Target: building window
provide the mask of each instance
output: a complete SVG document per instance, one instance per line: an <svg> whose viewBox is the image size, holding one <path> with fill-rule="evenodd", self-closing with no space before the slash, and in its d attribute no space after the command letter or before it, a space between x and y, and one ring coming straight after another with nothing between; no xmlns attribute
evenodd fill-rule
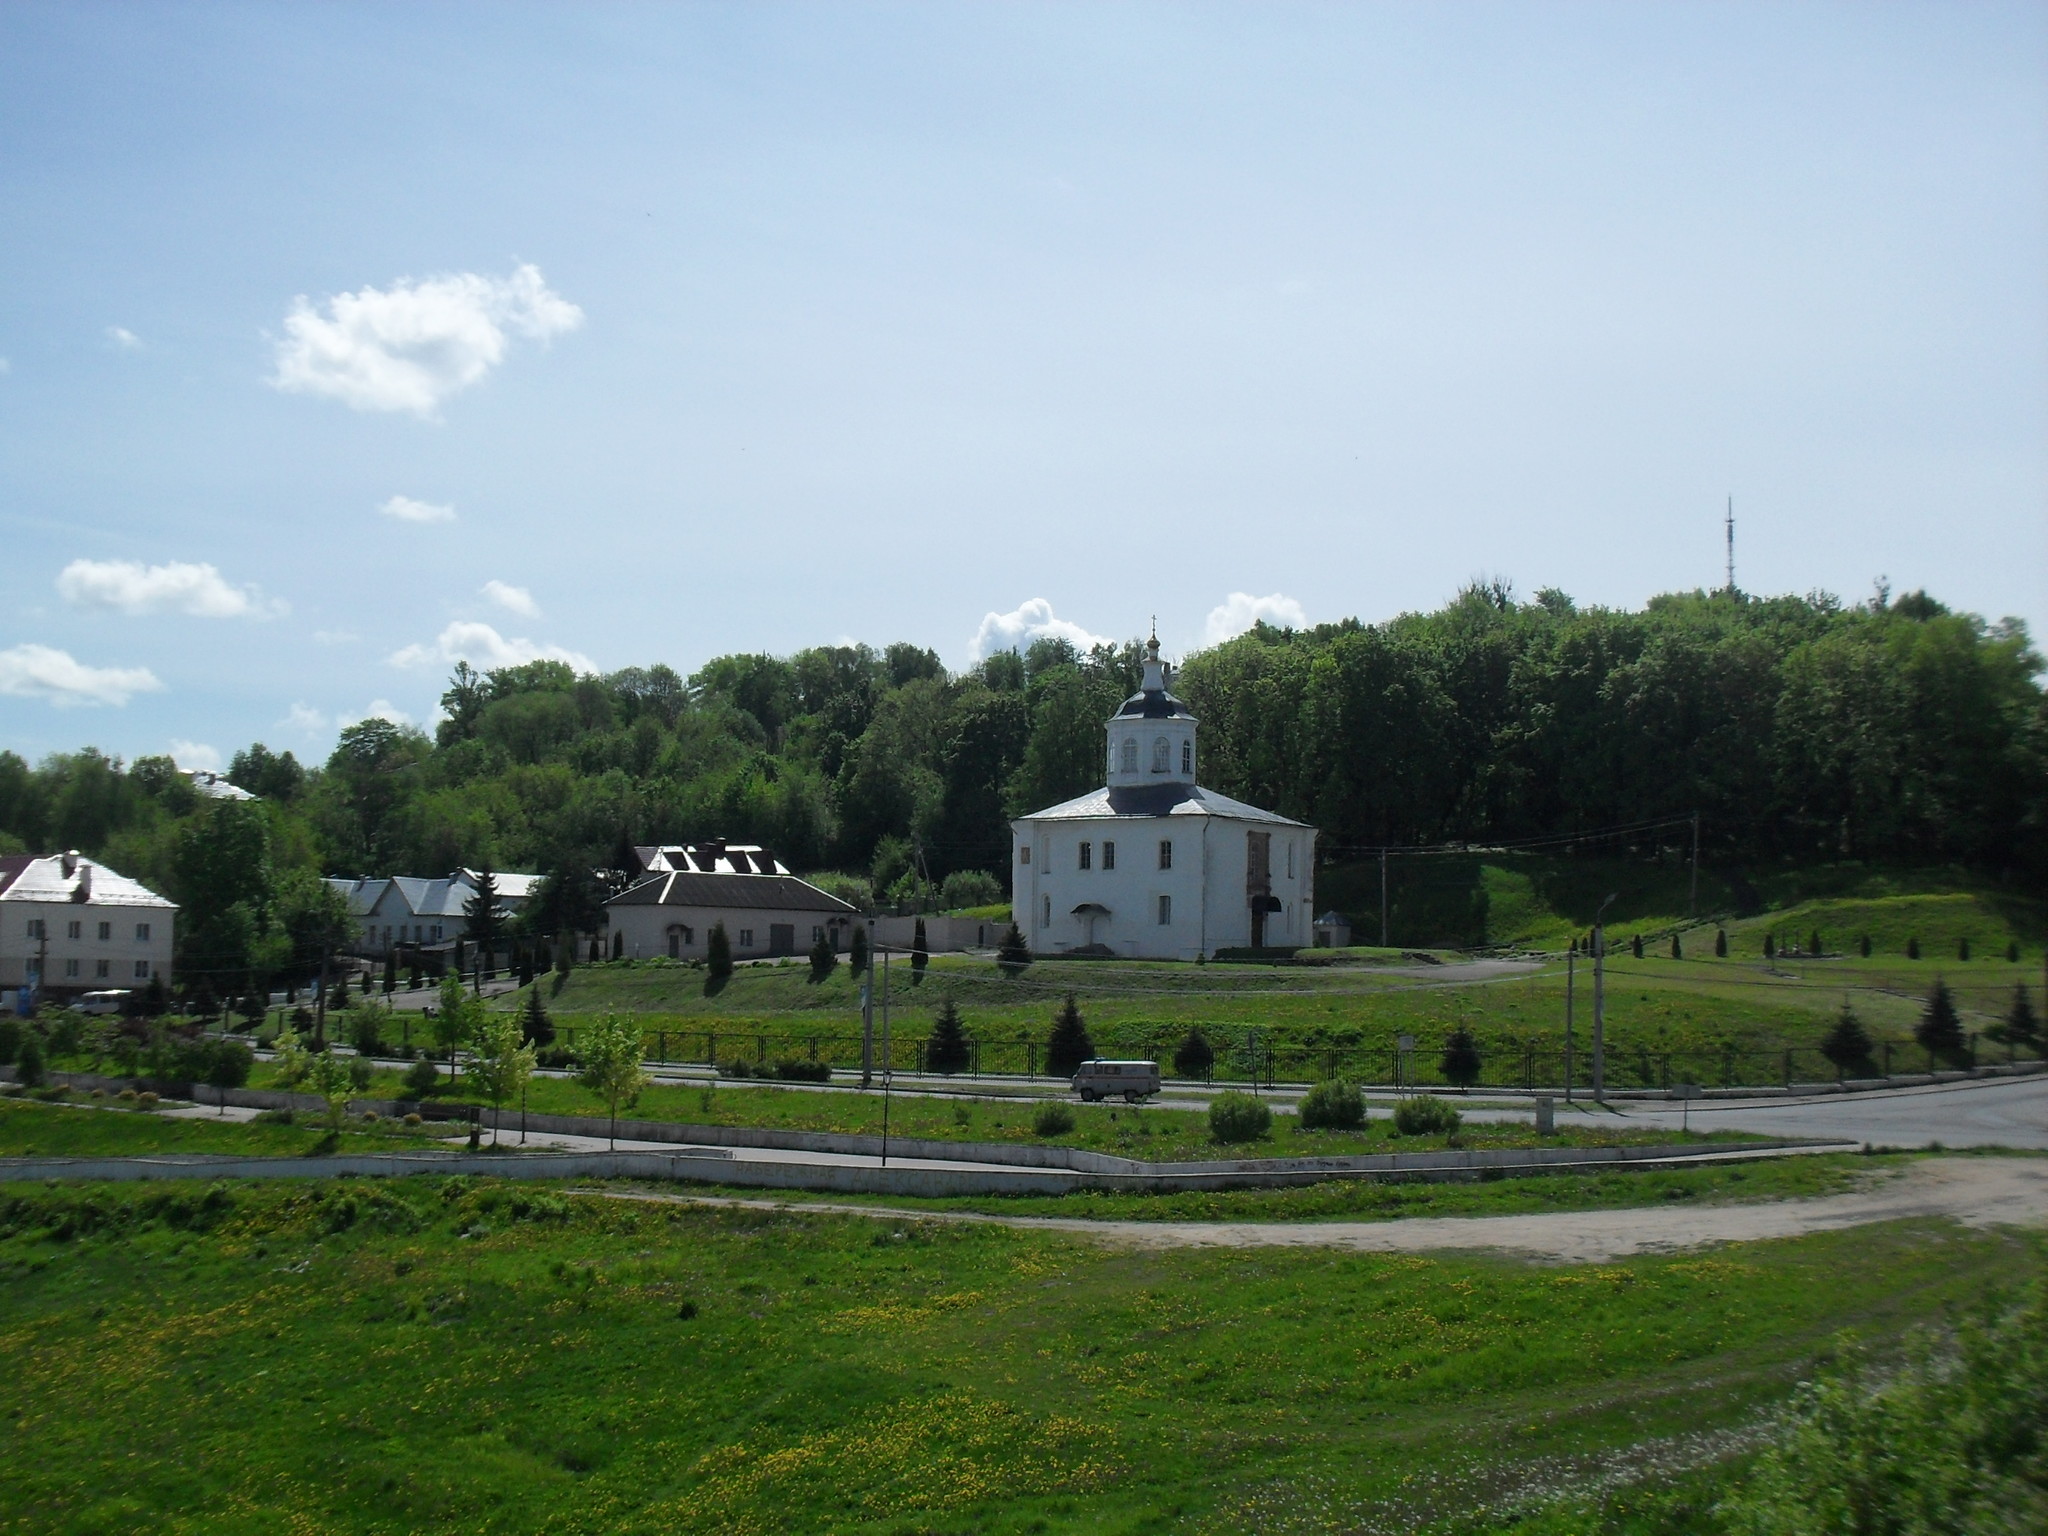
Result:
<svg viewBox="0 0 2048 1536"><path fill-rule="evenodd" d="M107 941L111 939L112 924L108 920L98 923L98 940Z"/></svg>
<svg viewBox="0 0 2048 1536"><path fill-rule="evenodd" d="M135 924L135 938L137 942L148 942L151 937L151 925L145 922Z"/></svg>
<svg viewBox="0 0 2048 1536"><path fill-rule="evenodd" d="M27 938L34 940L42 940L45 936L45 923L43 919L38 918L27 920Z"/></svg>
<svg viewBox="0 0 2048 1536"><path fill-rule="evenodd" d="M1172 916L1171 895L1162 894L1157 897L1158 905L1158 923L1163 926L1172 924Z"/></svg>
<svg viewBox="0 0 2048 1536"><path fill-rule="evenodd" d="M1051 897L1047 895L1042 898L1041 928L1049 928L1051 920Z"/></svg>
<svg viewBox="0 0 2048 1536"><path fill-rule="evenodd" d="M1290 841L1286 846L1286 874L1288 879L1295 879L1295 847Z"/></svg>
<svg viewBox="0 0 2048 1536"><path fill-rule="evenodd" d="M1155 739L1152 757L1152 772L1157 773L1169 772L1169 741L1163 736Z"/></svg>
<svg viewBox="0 0 2048 1536"><path fill-rule="evenodd" d="M74 958L65 960L65 969L64 974L69 978L77 978L80 973L80 961Z"/></svg>
<svg viewBox="0 0 2048 1536"><path fill-rule="evenodd" d="M823 941L825 935L825 931L823 927L814 925L811 931L811 939L814 944Z"/></svg>
<svg viewBox="0 0 2048 1536"><path fill-rule="evenodd" d="M134 965L134 979L144 981L150 979L150 962L146 960L137 960Z"/></svg>
<svg viewBox="0 0 2048 1536"><path fill-rule="evenodd" d="M67 938L75 940L82 938L82 921L72 920L67 925Z"/></svg>
<svg viewBox="0 0 2048 1536"><path fill-rule="evenodd" d="M1102 867L1104 871L1112 871L1115 866L1115 842L1106 840L1103 844L1102 851Z"/></svg>
<svg viewBox="0 0 2048 1536"><path fill-rule="evenodd" d="M1191 777L1193 772L1192 763L1192 740L1184 740L1182 744L1181 757L1181 771L1183 776Z"/></svg>
<svg viewBox="0 0 2048 1536"><path fill-rule="evenodd" d="M108 979L110 972L110 962L103 959L96 962L96 979Z"/></svg>
<svg viewBox="0 0 2048 1536"><path fill-rule="evenodd" d="M1092 843L1084 840L1079 844L1078 853L1078 868L1085 871L1092 867Z"/></svg>
<svg viewBox="0 0 2048 1536"><path fill-rule="evenodd" d="M1172 844L1170 839L1163 839L1159 841L1158 866L1161 870L1172 869Z"/></svg>
<svg viewBox="0 0 2048 1536"><path fill-rule="evenodd" d="M739 934L739 943L742 948L751 948L754 944L754 932L750 929L740 929Z"/></svg>
<svg viewBox="0 0 2048 1536"><path fill-rule="evenodd" d="M1021 865L1028 866L1031 862L1031 850L1029 846L1020 846L1019 853L1019 861Z"/></svg>
<svg viewBox="0 0 2048 1536"><path fill-rule="evenodd" d="M436 925L432 926L432 940L438 942L442 940L443 936L443 925Z"/></svg>
<svg viewBox="0 0 2048 1536"><path fill-rule="evenodd" d="M1121 766L1124 773L1135 773L1138 768L1138 746L1134 737L1126 737L1122 744L1121 751Z"/></svg>

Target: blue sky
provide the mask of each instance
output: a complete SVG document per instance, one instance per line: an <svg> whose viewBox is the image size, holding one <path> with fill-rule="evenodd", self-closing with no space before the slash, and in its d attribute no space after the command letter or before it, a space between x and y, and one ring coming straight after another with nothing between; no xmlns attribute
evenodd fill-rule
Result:
<svg viewBox="0 0 2048 1536"><path fill-rule="evenodd" d="M1720 581L1722 498L1735 495L1740 585L1757 592L1925 587L1958 607L2048 623L2048 10L2039 5L1286 5L12 5L0 17L0 501L0 744L31 757L84 744L204 762L254 740L324 756L338 723L375 708L426 720L452 663L562 654L602 669L853 639L930 644L957 667L987 646L1044 629L1125 638L1155 614L1169 650L1188 651L1263 614L1319 621L1433 607L1477 574L1613 605Z"/></svg>

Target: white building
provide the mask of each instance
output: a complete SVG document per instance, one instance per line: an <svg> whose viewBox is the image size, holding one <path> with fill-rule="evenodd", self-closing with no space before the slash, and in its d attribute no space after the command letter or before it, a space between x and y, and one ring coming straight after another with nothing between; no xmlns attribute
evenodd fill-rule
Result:
<svg viewBox="0 0 2048 1536"><path fill-rule="evenodd" d="M1189 959L1225 948L1307 946L1311 940L1315 828L1201 788L1196 781L1196 718L1170 691L1156 636L1147 645L1142 686L1107 723L1107 785L1102 789L1013 821L1013 913L1032 950Z"/></svg>
<svg viewBox="0 0 2048 1536"><path fill-rule="evenodd" d="M468 934L467 907L476 894L481 876L478 871L459 869L444 877L430 878L399 876L358 879L330 879L326 882L344 896L354 928L351 952L379 959L392 950L436 952L451 949L455 940ZM493 871L501 915L508 919L522 908L542 879L539 875Z"/></svg>
<svg viewBox="0 0 2048 1536"><path fill-rule="evenodd" d="M650 871L640 880L605 903L609 926L623 958L703 959L712 927L723 922L734 959L804 955L822 936L843 952L860 917L857 908L789 873L765 848L707 841L683 847L636 850Z"/></svg>
<svg viewBox="0 0 2048 1536"><path fill-rule="evenodd" d="M136 882L74 852L48 856L18 855L0 857L0 987L13 988L38 983L47 994L68 995L87 991L145 988L154 977L170 986L176 905Z"/></svg>

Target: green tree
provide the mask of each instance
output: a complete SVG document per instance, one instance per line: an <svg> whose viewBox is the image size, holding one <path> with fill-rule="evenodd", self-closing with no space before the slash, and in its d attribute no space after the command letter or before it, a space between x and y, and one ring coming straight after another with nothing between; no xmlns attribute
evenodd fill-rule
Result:
<svg viewBox="0 0 2048 1536"><path fill-rule="evenodd" d="M1200 1078L1206 1080L1212 1071L1215 1057L1214 1048L1199 1028L1192 1028L1176 1048L1173 1057L1173 1068L1177 1076L1189 1079Z"/></svg>
<svg viewBox="0 0 2048 1536"><path fill-rule="evenodd" d="M1645 957L1644 942L1641 934L1637 934L1632 937L1631 944L1632 957L1639 960Z"/></svg>
<svg viewBox="0 0 2048 1536"><path fill-rule="evenodd" d="M537 1050L553 1044L556 1033L542 1000L540 988L536 986L529 989L526 1001L520 1013L522 1039Z"/></svg>
<svg viewBox="0 0 2048 1536"><path fill-rule="evenodd" d="M949 1075L968 1069L971 1057L971 1048L954 1001L949 995L942 1002L936 1013L926 1047L925 1066L928 1071Z"/></svg>
<svg viewBox="0 0 2048 1536"><path fill-rule="evenodd" d="M641 1066L643 1043L639 1027L616 1014L607 1012L593 1025L584 1026L578 1041L578 1055L582 1066L577 1079L581 1085L607 1102L610 1122L610 1144L615 1150L617 1109L621 1102L633 1102L648 1080Z"/></svg>
<svg viewBox="0 0 2048 1536"><path fill-rule="evenodd" d="M1453 1029L1447 1038L1439 1064L1441 1074L1447 1082L1467 1091L1478 1082L1482 1068L1482 1058L1475 1039L1469 1029L1461 1025Z"/></svg>
<svg viewBox="0 0 2048 1536"><path fill-rule="evenodd" d="M1920 946L1917 935L1911 935L1908 940L1906 952L1908 959L1917 960L1921 957Z"/></svg>
<svg viewBox="0 0 2048 1536"><path fill-rule="evenodd" d="M827 934L820 933L809 952L810 982L815 985L823 982L829 978L838 965L838 957Z"/></svg>
<svg viewBox="0 0 2048 1536"><path fill-rule="evenodd" d="M483 1016L473 1042L472 1079L493 1106L493 1146L497 1144L503 1102L517 1095L532 1073L536 1058L535 1047L523 1038L521 1020L509 1013L491 1013Z"/></svg>
<svg viewBox="0 0 2048 1536"><path fill-rule="evenodd" d="M32 1026L23 1031L15 1061L16 1079L23 1087L33 1088L42 1086L46 1078L45 1050L41 1034Z"/></svg>
<svg viewBox="0 0 2048 1536"><path fill-rule="evenodd" d="M1046 1074L1069 1078L1078 1071L1081 1063L1096 1056L1096 1048L1087 1030L1074 994L1069 993L1055 1014L1046 1048Z"/></svg>
<svg viewBox="0 0 2048 1536"><path fill-rule="evenodd" d="M1363 1095L1355 1085L1341 1079L1315 1084L1304 1098L1299 1109L1299 1122L1303 1129L1355 1130L1364 1125L1367 1118Z"/></svg>
<svg viewBox="0 0 2048 1536"><path fill-rule="evenodd" d="M708 989L713 990L724 985L733 974L734 964L730 941L722 921L717 921L713 925L707 938L706 959Z"/></svg>
<svg viewBox="0 0 2048 1536"><path fill-rule="evenodd" d="M1725 958L1728 954L1728 944L1727 935L1724 929L1717 928L1714 952L1717 958Z"/></svg>
<svg viewBox="0 0 2048 1536"><path fill-rule="evenodd" d="M220 1115L225 1116L225 1091L242 1088L248 1081L254 1062L254 1054L247 1045L239 1041L220 1040L212 1043L207 1053L205 1079L207 1085L219 1093Z"/></svg>
<svg viewBox="0 0 2048 1536"><path fill-rule="evenodd" d="M1020 975L1032 962L1032 955L1018 926L1013 922L1007 928L997 952L997 966L1004 975L1012 977Z"/></svg>
<svg viewBox="0 0 2048 1536"><path fill-rule="evenodd" d="M848 963L850 972L853 976L858 977L864 973L869 964L869 942L866 924L856 923L853 930Z"/></svg>
<svg viewBox="0 0 2048 1536"><path fill-rule="evenodd" d="M1915 1028L1915 1040L1935 1058L1954 1060L1965 1051L1966 1042L1952 994L1942 978L1936 978Z"/></svg>
<svg viewBox="0 0 2048 1536"><path fill-rule="evenodd" d="M913 987L921 985L930 960L924 917L920 916L915 920L910 961Z"/></svg>
<svg viewBox="0 0 2048 1536"><path fill-rule="evenodd" d="M1670 955L1673 960L1683 960L1683 952L1680 935L1674 931L1670 943Z"/></svg>
<svg viewBox="0 0 2048 1536"><path fill-rule="evenodd" d="M326 1119L330 1130L339 1131L344 1121L347 1103L354 1086L347 1064L334 1052L327 1051L311 1055L304 1081L306 1087L326 1103Z"/></svg>
<svg viewBox="0 0 2048 1536"><path fill-rule="evenodd" d="M483 1005L464 988L461 976L452 970L443 976L431 1026L432 1036L436 1046L446 1054L449 1064L451 1083L459 1078L458 1049L473 1040Z"/></svg>
<svg viewBox="0 0 2048 1536"><path fill-rule="evenodd" d="M1835 1022L1819 1047L1822 1054L1843 1075L1855 1072L1861 1074L1869 1068L1874 1046L1871 1037L1850 1005L1845 1001Z"/></svg>
<svg viewBox="0 0 2048 1536"><path fill-rule="evenodd" d="M2031 1047L2037 1046L2041 1041L2040 1023L2031 1003L2028 987L2023 983L2016 985L2010 1007L2002 1020L1985 1033L2002 1044Z"/></svg>
<svg viewBox="0 0 2048 1536"><path fill-rule="evenodd" d="M477 874L473 892L465 901L463 910L467 936L477 947L480 962L486 977L494 976L494 955L503 937L506 917L492 871L484 868Z"/></svg>
<svg viewBox="0 0 2048 1536"><path fill-rule="evenodd" d="M382 981L382 991L388 996L396 991L398 978L396 950L389 950L386 955Z"/></svg>

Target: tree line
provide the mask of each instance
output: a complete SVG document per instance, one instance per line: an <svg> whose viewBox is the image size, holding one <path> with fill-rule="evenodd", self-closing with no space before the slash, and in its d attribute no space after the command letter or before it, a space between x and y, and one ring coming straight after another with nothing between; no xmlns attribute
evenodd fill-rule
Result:
<svg viewBox="0 0 2048 1536"><path fill-rule="evenodd" d="M302 961L338 920L319 875L441 874L458 867L556 872L566 927L601 895L589 872L623 866L627 845L722 837L770 845L795 869L845 873L841 888L909 904L930 900L947 876L986 875L954 886L999 892L1008 878L1009 818L1101 785L1105 719L1140 680L1137 642L1083 651L1047 638L953 674L932 651L906 644L719 656L687 678L662 665L585 676L554 660L481 672L458 665L433 733L376 718L347 727L324 763L309 766L257 742L236 755L226 775L258 802L208 800L164 757L122 762L91 748L33 765L0 751L0 849L81 849L179 900L181 964L277 970ZM1200 777L1207 786L1318 825L1328 851L1463 840L1479 845L1700 812L1711 852L1725 858L1956 861L2038 882L2048 858L2048 708L2024 625L1953 612L1921 592L1848 605L1824 594L1763 599L1732 592L1666 594L1636 612L1579 607L1554 589L1526 601L1497 583L1473 585L1435 612L1292 631L1264 627L1189 658L1174 684L1200 717Z"/></svg>

